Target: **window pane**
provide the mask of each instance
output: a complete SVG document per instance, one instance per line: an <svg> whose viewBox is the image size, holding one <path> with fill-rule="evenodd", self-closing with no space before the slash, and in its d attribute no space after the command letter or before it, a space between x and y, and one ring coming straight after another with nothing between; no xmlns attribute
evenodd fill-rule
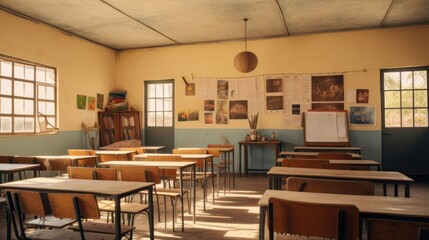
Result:
<svg viewBox="0 0 429 240"><path fill-rule="evenodd" d="M158 98L163 97L163 88L164 84L156 84L156 97Z"/></svg>
<svg viewBox="0 0 429 240"><path fill-rule="evenodd" d="M164 125L165 127L169 127L173 126L173 116L172 112L165 112L164 115Z"/></svg>
<svg viewBox="0 0 429 240"><path fill-rule="evenodd" d="M12 100L13 99L9 98L0 97L0 113L5 114L12 114Z"/></svg>
<svg viewBox="0 0 429 240"><path fill-rule="evenodd" d="M23 64L15 63L14 66L14 77L17 78L24 79L24 66Z"/></svg>
<svg viewBox="0 0 429 240"><path fill-rule="evenodd" d="M385 108L399 108L400 106L400 96L399 91L388 91L390 92L385 92L385 104L384 102Z"/></svg>
<svg viewBox="0 0 429 240"><path fill-rule="evenodd" d="M4 61L0 61L0 74L1 76L12 77L12 62Z"/></svg>
<svg viewBox="0 0 429 240"><path fill-rule="evenodd" d="M425 71L415 71L414 74L414 88L417 89L427 89L427 72Z"/></svg>
<svg viewBox="0 0 429 240"><path fill-rule="evenodd" d="M156 111L164 111L163 103L163 99L156 99Z"/></svg>
<svg viewBox="0 0 429 240"><path fill-rule="evenodd" d="M401 126L400 121L400 110L398 109L390 109L392 110L387 109L389 110L385 110L385 126L388 127L399 127Z"/></svg>
<svg viewBox="0 0 429 240"><path fill-rule="evenodd" d="M147 95L148 93L148 98L155 98L155 84L148 84L148 88Z"/></svg>
<svg viewBox="0 0 429 240"><path fill-rule="evenodd" d="M155 126L156 118L155 116L155 112L148 112L147 115L147 125L152 127Z"/></svg>
<svg viewBox="0 0 429 240"><path fill-rule="evenodd" d="M24 82L20 81L15 81L14 86L14 92L15 96L19 96L23 97L24 95Z"/></svg>
<svg viewBox="0 0 429 240"><path fill-rule="evenodd" d="M0 117L0 132L5 133L10 133L12 130L12 118L10 117Z"/></svg>
<svg viewBox="0 0 429 240"><path fill-rule="evenodd" d="M24 102L24 106L25 110L24 111L25 115L34 115L34 101L32 100L25 100Z"/></svg>
<svg viewBox="0 0 429 240"><path fill-rule="evenodd" d="M412 109L402 109L402 127L413 127L413 121L414 123L413 117L413 113Z"/></svg>
<svg viewBox="0 0 429 240"><path fill-rule="evenodd" d="M34 85L35 84L31 83L26 82L25 84L24 82L24 95L25 97L34 98Z"/></svg>
<svg viewBox="0 0 429 240"><path fill-rule="evenodd" d="M415 127L428 127L428 110L426 109L415 109L415 113L414 117L415 121Z"/></svg>
<svg viewBox="0 0 429 240"><path fill-rule="evenodd" d="M413 87L412 76L412 72L402 72L401 75L401 88L404 89L412 89Z"/></svg>
<svg viewBox="0 0 429 240"><path fill-rule="evenodd" d="M14 113L17 114L24 114L24 101L21 99L15 99L14 102Z"/></svg>
<svg viewBox="0 0 429 240"><path fill-rule="evenodd" d="M46 102L39 101L38 104L38 112L39 112L46 115Z"/></svg>
<svg viewBox="0 0 429 240"><path fill-rule="evenodd" d="M163 125L163 120L164 122L163 117L163 113L161 112L157 112L156 115L156 126L162 127Z"/></svg>
<svg viewBox="0 0 429 240"><path fill-rule="evenodd" d="M25 118L24 121L25 121L24 130L27 132L34 131L34 118Z"/></svg>
<svg viewBox="0 0 429 240"><path fill-rule="evenodd" d="M34 80L34 67L29 65L25 65L25 79L30 80Z"/></svg>
<svg viewBox="0 0 429 240"><path fill-rule="evenodd" d="M169 84L164 84L164 97L168 97L170 98L174 95L172 94L173 92L173 88L172 90L173 84L171 83L167 83Z"/></svg>
<svg viewBox="0 0 429 240"><path fill-rule="evenodd" d="M53 125L55 128L56 127L55 120L55 118L49 117L47 119L48 123L50 124L48 124L47 128L54 128L52 127ZM48 125L51 124L52 126Z"/></svg>
<svg viewBox="0 0 429 240"><path fill-rule="evenodd" d="M36 67L36 81L39 82L46 82L45 78L46 78L45 68L40 67Z"/></svg>
<svg viewBox="0 0 429 240"><path fill-rule="evenodd" d="M414 92L414 106L417 107L427 107L427 90L418 90Z"/></svg>
<svg viewBox="0 0 429 240"><path fill-rule="evenodd" d="M14 120L14 131L17 132L23 132L24 130L24 118L20 117L15 117Z"/></svg>
<svg viewBox="0 0 429 240"><path fill-rule="evenodd" d="M46 87L46 99L50 100L54 100L55 98L54 87Z"/></svg>
<svg viewBox="0 0 429 240"><path fill-rule="evenodd" d="M46 69L46 83L53 84L55 84L55 71L53 69L47 68Z"/></svg>
<svg viewBox="0 0 429 240"><path fill-rule="evenodd" d="M384 73L384 90L399 90L400 88L400 77L399 72L392 72L390 73Z"/></svg>
<svg viewBox="0 0 429 240"><path fill-rule="evenodd" d="M38 98L41 99L46 99L46 87L41 85L38 85Z"/></svg>
<svg viewBox="0 0 429 240"><path fill-rule="evenodd" d="M55 104L52 102L47 102L46 105L46 115L55 115Z"/></svg>
<svg viewBox="0 0 429 240"><path fill-rule="evenodd" d="M413 101L413 92L411 91L403 91L402 94L402 107L412 107Z"/></svg>
<svg viewBox="0 0 429 240"><path fill-rule="evenodd" d="M1 91L0 93L3 95L12 95L12 81L7 79L1 79L0 83L0 87Z"/></svg>
<svg viewBox="0 0 429 240"><path fill-rule="evenodd" d="M155 99L148 99L148 104L147 108L148 106L148 111L156 111L156 108L155 101L156 103Z"/></svg>
<svg viewBox="0 0 429 240"><path fill-rule="evenodd" d="M173 109L172 103L172 99L170 98L166 99L164 99L164 110L167 111L172 111Z"/></svg>

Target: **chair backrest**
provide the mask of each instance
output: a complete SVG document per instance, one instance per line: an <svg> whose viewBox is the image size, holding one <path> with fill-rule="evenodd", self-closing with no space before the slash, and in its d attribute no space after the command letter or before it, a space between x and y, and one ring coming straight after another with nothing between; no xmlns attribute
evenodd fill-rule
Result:
<svg viewBox="0 0 429 240"><path fill-rule="evenodd" d="M208 143L207 148L234 148L234 145L232 144L209 144Z"/></svg>
<svg viewBox="0 0 429 240"><path fill-rule="evenodd" d="M78 167L69 166L67 169L68 177L74 179L95 179L95 173L94 168L86 167Z"/></svg>
<svg viewBox="0 0 429 240"><path fill-rule="evenodd" d="M122 155L106 154L100 154L99 153L98 158L99 163L110 161L121 161L128 160Z"/></svg>
<svg viewBox="0 0 429 240"><path fill-rule="evenodd" d="M49 193L48 197L51 207L52 213L55 217L60 218L69 218L76 219L74 199L77 198L79 208L82 218L89 219L100 219L100 213L95 195L91 194L81 194Z"/></svg>
<svg viewBox="0 0 429 240"><path fill-rule="evenodd" d="M93 168L95 173L95 179L98 180L111 180L115 181L120 179L119 178L118 170L114 168Z"/></svg>
<svg viewBox="0 0 429 240"><path fill-rule="evenodd" d="M217 149L206 149L206 153L208 154L212 154L214 158L220 157L220 151Z"/></svg>
<svg viewBox="0 0 429 240"><path fill-rule="evenodd" d="M160 155L154 154L156 155L150 155L147 157L147 161L165 161L176 162L181 161L181 157L176 155ZM163 177L170 178L176 178L176 174L177 170L175 169L161 169L161 174Z"/></svg>
<svg viewBox="0 0 429 240"><path fill-rule="evenodd" d="M349 164L351 165L343 164L338 164L326 163L322 163L321 166L321 168L328 169L332 169L349 170L369 170L369 166L355 165Z"/></svg>
<svg viewBox="0 0 429 240"><path fill-rule="evenodd" d="M353 159L353 156L351 154L338 152L319 152L317 158L322 159L338 159L349 160Z"/></svg>
<svg viewBox="0 0 429 240"><path fill-rule="evenodd" d="M21 212L26 214L28 218L30 216L35 216L42 217L46 216L47 212L44 206L42 196L40 192L26 191L16 191L14 192L15 198L15 203L18 197L18 199Z"/></svg>
<svg viewBox="0 0 429 240"><path fill-rule="evenodd" d="M68 149L68 155L81 156L96 156L95 150L87 149Z"/></svg>
<svg viewBox="0 0 429 240"><path fill-rule="evenodd" d="M67 167L72 166L72 160L67 158L58 158L56 159L48 159L48 169L52 171L67 171Z"/></svg>
<svg viewBox="0 0 429 240"><path fill-rule="evenodd" d="M374 195L375 188L374 183L366 181L337 180L323 179L309 178L293 177L289 177L286 181L286 190L289 191L315 192L320 193L346 194L357 195Z"/></svg>
<svg viewBox="0 0 429 240"><path fill-rule="evenodd" d="M282 161L282 166L285 167L290 167L309 168L321 168L321 164L325 163L329 163L329 160L325 159L307 159L297 158L299 159L291 158L284 158Z"/></svg>
<svg viewBox="0 0 429 240"><path fill-rule="evenodd" d="M48 163L43 159L38 159L33 156L15 156L14 159L14 163L31 164L39 164L39 169L37 170L47 170L48 168Z"/></svg>
<svg viewBox="0 0 429 240"><path fill-rule="evenodd" d="M345 239L358 239L359 235L359 210L353 205L332 204L310 203L285 200L284 199L270 198L269 203L270 234L272 237L274 232L326 238Z"/></svg>
<svg viewBox="0 0 429 240"><path fill-rule="evenodd" d="M119 173L119 180L124 181L146 182L147 182L146 170L146 166L128 166L122 165L124 166L110 166L110 168L112 168L116 169Z"/></svg>
<svg viewBox="0 0 429 240"><path fill-rule="evenodd" d="M367 240L383 240L387 239L392 240L405 240L416 239L420 240L429 239L427 233L429 230L429 223L416 222L410 221L403 221L388 219L367 219Z"/></svg>
<svg viewBox="0 0 429 240"><path fill-rule="evenodd" d="M160 170L159 167L153 166L146 166L147 180L149 182L153 182L156 184L162 183L161 182Z"/></svg>
<svg viewBox="0 0 429 240"><path fill-rule="evenodd" d="M206 149L195 148L191 148L189 149L173 149L173 154L205 154L207 153Z"/></svg>
<svg viewBox="0 0 429 240"><path fill-rule="evenodd" d="M14 156L11 156L4 155L0 156L0 163L14 163Z"/></svg>

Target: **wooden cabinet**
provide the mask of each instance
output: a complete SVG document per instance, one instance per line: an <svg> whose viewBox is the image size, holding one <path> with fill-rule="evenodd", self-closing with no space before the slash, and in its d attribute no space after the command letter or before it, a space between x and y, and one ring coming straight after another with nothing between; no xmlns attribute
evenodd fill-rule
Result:
<svg viewBox="0 0 429 240"><path fill-rule="evenodd" d="M105 146L111 144L115 142L126 140L136 139L141 140L140 116L140 112L136 111L122 111L120 112L98 112L98 121L100 128L99 132L100 136L100 147Z"/></svg>

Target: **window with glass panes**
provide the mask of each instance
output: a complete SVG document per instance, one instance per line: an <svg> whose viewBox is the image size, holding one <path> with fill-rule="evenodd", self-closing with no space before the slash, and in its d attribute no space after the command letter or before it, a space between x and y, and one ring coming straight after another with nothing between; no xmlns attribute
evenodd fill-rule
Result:
<svg viewBox="0 0 429 240"><path fill-rule="evenodd" d="M6 56L0 55L0 135L31 134L35 134L45 130L45 126L49 130L57 127L57 113L56 108L57 104L56 87L56 72L55 68ZM45 124L40 129L39 122ZM39 119L39 112L43 117L43 119ZM45 116L48 123L45 123Z"/></svg>
<svg viewBox="0 0 429 240"><path fill-rule="evenodd" d="M147 95L147 111L146 109L147 117L147 126L152 127L169 127L173 126L173 83L154 83L152 84L148 84Z"/></svg>
<svg viewBox="0 0 429 240"><path fill-rule="evenodd" d="M427 74L427 70L420 70L406 69L408 70L392 71L387 71L382 73L383 81L383 88L384 97L383 101L384 105L384 127L389 128L425 127L428 127L428 97Z"/></svg>

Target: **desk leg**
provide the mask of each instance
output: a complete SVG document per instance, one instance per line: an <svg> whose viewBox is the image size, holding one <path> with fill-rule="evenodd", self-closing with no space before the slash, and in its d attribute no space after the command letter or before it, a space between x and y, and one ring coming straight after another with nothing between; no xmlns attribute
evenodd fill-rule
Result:
<svg viewBox="0 0 429 240"><path fill-rule="evenodd" d="M248 150L247 145L244 145L244 170L245 177L248 177L248 159L247 152Z"/></svg>
<svg viewBox="0 0 429 240"><path fill-rule="evenodd" d="M183 170L184 169L180 168L179 173L179 184L180 194L181 210L181 214L182 214L181 218L182 228L182 232L184 232L184 213L183 196ZM173 221L175 221L174 218Z"/></svg>
<svg viewBox="0 0 429 240"><path fill-rule="evenodd" d="M273 177L271 176L269 176L269 189L273 189Z"/></svg>
<svg viewBox="0 0 429 240"><path fill-rule="evenodd" d="M210 166L211 172L212 188L212 203L214 206L215 202L215 189L214 182L215 184L214 175L214 161L213 157L210 158L211 168Z"/></svg>
<svg viewBox="0 0 429 240"><path fill-rule="evenodd" d="M116 240L120 240L121 238L121 211L120 202L121 200L119 196L116 196L115 199L115 238ZM151 192L150 190L149 193Z"/></svg>
<svg viewBox="0 0 429 240"><path fill-rule="evenodd" d="M394 185L394 196L397 197L398 197L398 185L396 182Z"/></svg>
<svg viewBox="0 0 429 240"><path fill-rule="evenodd" d="M204 159L204 163L203 170L204 171L203 176L204 181L203 194L203 210L206 211L207 192L207 178L206 174L207 170L207 163L206 159Z"/></svg>
<svg viewBox="0 0 429 240"><path fill-rule="evenodd" d="M154 222L153 205L153 187L150 187L148 191L149 205L149 226L150 240L154 240Z"/></svg>
<svg viewBox="0 0 429 240"><path fill-rule="evenodd" d="M240 149L242 149L242 145L240 143L239 146L239 176L241 179L241 161L242 155L241 157L242 153L241 155L242 150Z"/></svg>
<svg viewBox="0 0 429 240"><path fill-rule="evenodd" d="M259 227L259 240L264 240L265 227L265 223L266 209L265 207L260 206L260 210Z"/></svg>
<svg viewBox="0 0 429 240"><path fill-rule="evenodd" d="M232 180L233 178L232 183L233 181L232 186L233 184L232 188L235 189L235 156L234 158L235 154L234 149L231 154L232 154ZM229 157L229 154L228 155Z"/></svg>
<svg viewBox="0 0 429 240"><path fill-rule="evenodd" d="M405 183L404 187L405 189L405 197L408 198L410 197L410 184L409 183Z"/></svg>
<svg viewBox="0 0 429 240"><path fill-rule="evenodd" d="M196 164L194 164L193 167L193 182L192 180L193 184L193 223L195 223L196 209Z"/></svg>

